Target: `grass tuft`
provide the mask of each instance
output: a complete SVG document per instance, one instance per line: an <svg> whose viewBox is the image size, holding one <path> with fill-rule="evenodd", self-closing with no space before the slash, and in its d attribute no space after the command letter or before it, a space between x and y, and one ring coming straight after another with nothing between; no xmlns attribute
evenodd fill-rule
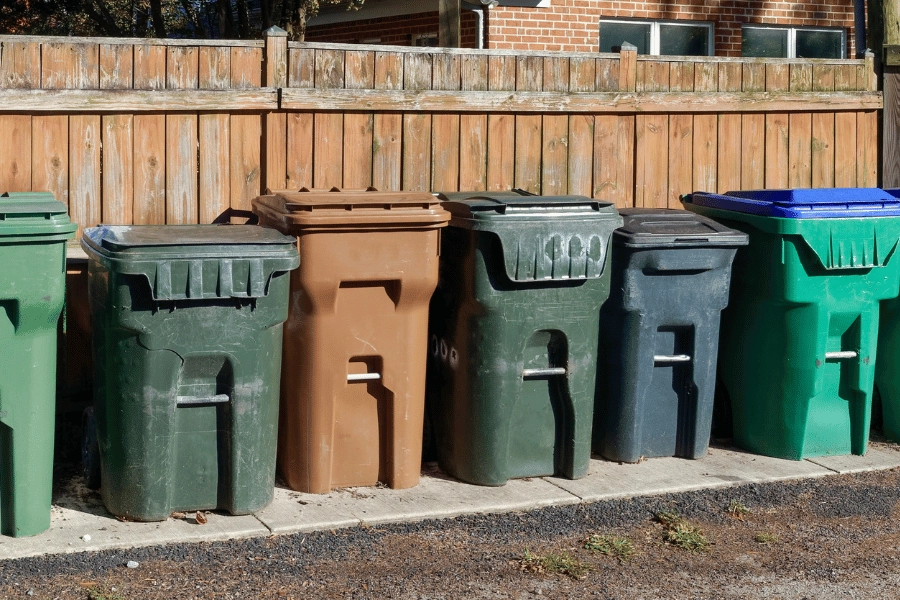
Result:
<svg viewBox="0 0 900 600"><path fill-rule="evenodd" d="M766 545L775 544L781 540L777 534L764 532L756 535L755 537L755 541L760 544Z"/></svg>
<svg viewBox="0 0 900 600"><path fill-rule="evenodd" d="M663 511L656 515L657 520L663 525L665 531L664 536L665 541L686 550L693 552L704 552L708 551L711 544L708 539L704 536L700 528L691 524L675 512Z"/></svg>
<svg viewBox="0 0 900 600"><path fill-rule="evenodd" d="M632 541L626 537L607 535L592 535L585 543L584 548L590 550L595 551L608 556L613 556L623 562L627 561L635 555L635 549Z"/></svg>
<svg viewBox="0 0 900 600"><path fill-rule="evenodd" d="M743 521L744 517L745 516L751 513L751 509L740 501L734 499L730 501L727 511L731 516L740 520Z"/></svg>
<svg viewBox="0 0 900 600"><path fill-rule="evenodd" d="M566 552L558 553L551 552L542 556L532 553L527 548L520 562L520 570L531 573L540 574L558 573L574 579L582 579L591 568Z"/></svg>

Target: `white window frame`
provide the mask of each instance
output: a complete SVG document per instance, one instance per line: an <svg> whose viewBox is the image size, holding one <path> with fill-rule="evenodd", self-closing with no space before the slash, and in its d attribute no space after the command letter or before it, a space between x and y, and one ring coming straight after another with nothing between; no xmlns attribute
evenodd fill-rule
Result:
<svg viewBox="0 0 900 600"><path fill-rule="evenodd" d="M660 25L665 25L703 27L707 29L707 43L709 54L706 56L714 56L715 52L714 40L714 22L710 21L675 20L653 19L609 18L600 18L598 25L598 40L603 23L622 24L650 25L650 50L649 55L654 56L659 56L660 48Z"/></svg>
<svg viewBox="0 0 900 600"><path fill-rule="evenodd" d="M809 32L821 31L824 32L840 32L841 36L841 59L846 58L847 48L847 32L846 28L838 27L797 26L758 24L742 24L741 30L743 43L743 31L746 29L763 29L787 31L787 56L783 58L796 58L796 35L798 31Z"/></svg>

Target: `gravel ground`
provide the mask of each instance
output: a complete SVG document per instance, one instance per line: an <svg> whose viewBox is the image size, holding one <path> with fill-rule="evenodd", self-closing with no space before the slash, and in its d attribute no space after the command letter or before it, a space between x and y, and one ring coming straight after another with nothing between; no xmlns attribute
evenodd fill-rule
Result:
<svg viewBox="0 0 900 600"><path fill-rule="evenodd" d="M452 519L215 543L189 544L0 561L0 598L119 600L137 598L389 598L414 599L473 598L688 598L900 598L900 523L897 502L900 497L900 469L890 471L620 500L499 515L466 516ZM711 545L706 551L691 552L664 540L665 528L655 516L662 511L678 512L689 525L699 527ZM586 549L585 542L593 534L615 535L631 541L635 556L624 560Z"/></svg>

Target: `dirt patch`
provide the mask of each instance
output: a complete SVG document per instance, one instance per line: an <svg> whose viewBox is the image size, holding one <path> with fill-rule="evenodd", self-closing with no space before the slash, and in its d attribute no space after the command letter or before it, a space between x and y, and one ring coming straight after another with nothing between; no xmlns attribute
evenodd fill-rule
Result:
<svg viewBox="0 0 900 600"><path fill-rule="evenodd" d="M489 516L467 516L454 519L217 543L186 544L0 562L0 598L119 600L137 598L398 598L402 599L589 598L771 598L896 597L900 584L900 470L774 484L737 486L729 488ZM666 538L671 526L658 516L663 512L674 514L709 540L705 548L686 549ZM630 546L627 556L598 550L611 540ZM139 564L128 569L128 560Z"/></svg>

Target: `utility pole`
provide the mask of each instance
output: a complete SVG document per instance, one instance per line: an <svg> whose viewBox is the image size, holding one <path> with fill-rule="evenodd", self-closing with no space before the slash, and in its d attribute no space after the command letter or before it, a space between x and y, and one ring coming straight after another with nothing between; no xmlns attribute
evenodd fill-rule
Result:
<svg viewBox="0 0 900 600"><path fill-rule="evenodd" d="M439 34L438 45L444 47L460 47L460 0L439 0Z"/></svg>

